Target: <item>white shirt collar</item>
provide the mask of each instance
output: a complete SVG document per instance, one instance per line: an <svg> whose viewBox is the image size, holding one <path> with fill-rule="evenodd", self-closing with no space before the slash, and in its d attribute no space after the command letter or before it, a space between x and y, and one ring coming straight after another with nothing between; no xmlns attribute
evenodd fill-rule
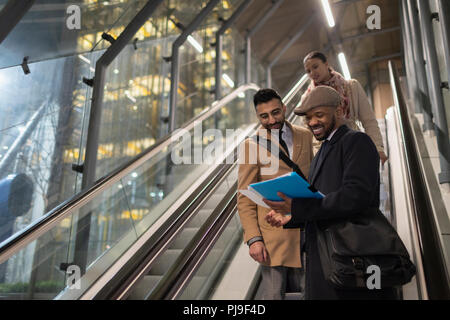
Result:
<svg viewBox="0 0 450 320"><path fill-rule="evenodd" d="M337 127L336 129L332 131L332 133L328 136L326 140L331 141L332 138L335 133L338 129Z"/></svg>

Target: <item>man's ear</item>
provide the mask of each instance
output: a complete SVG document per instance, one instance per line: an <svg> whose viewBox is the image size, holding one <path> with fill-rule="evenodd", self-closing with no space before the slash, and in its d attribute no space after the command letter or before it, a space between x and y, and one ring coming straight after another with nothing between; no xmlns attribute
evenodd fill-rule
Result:
<svg viewBox="0 0 450 320"><path fill-rule="evenodd" d="M287 108L285 104L283 104L283 112L286 112L287 110Z"/></svg>
<svg viewBox="0 0 450 320"><path fill-rule="evenodd" d="M344 111L342 106L338 106L335 111L335 113L338 119L343 119L344 117Z"/></svg>

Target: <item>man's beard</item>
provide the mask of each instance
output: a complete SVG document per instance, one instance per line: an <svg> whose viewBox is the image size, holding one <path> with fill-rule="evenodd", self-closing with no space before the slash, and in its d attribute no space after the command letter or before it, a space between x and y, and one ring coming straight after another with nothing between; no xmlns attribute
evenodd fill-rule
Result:
<svg viewBox="0 0 450 320"><path fill-rule="evenodd" d="M333 131L336 124L336 117L334 114L330 125L324 133L322 137L318 138L318 137L314 135L317 140L320 141L326 140L332 132ZM313 128L311 127L309 127L311 131L312 132L313 132Z"/></svg>
<svg viewBox="0 0 450 320"><path fill-rule="evenodd" d="M268 126L270 125L263 125L265 129L269 131L273 129L274 130L279 130L281 131L284 125L285 121L285 119L281 120L283 121L277 122L275 124ZM272 127L276 126L279 125L279 128L274 128Z"/></svg>

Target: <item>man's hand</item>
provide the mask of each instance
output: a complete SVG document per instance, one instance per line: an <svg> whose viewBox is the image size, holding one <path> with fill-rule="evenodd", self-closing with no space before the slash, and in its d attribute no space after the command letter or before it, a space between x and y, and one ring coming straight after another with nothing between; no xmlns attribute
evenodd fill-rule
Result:
<svg viewBox="0 0 450 320"><path fill-rule="evenodd" d="M384 165L384 163L388 160L388 156L382 151L381 152L380 150L379 155L381 162L381 164Z"/></svg>
<svg viewBox="0 0 450 320"><path fill-rule="evenodd" d="M271 225L274 227L279 227L283 226L289 222L291 220L292 216L290 215L286 215L279 213L278 213L273 210L266 215L266 221Z"/></svg>
<svg viewBox="0 0 450 320"><path fill-rule="evenodd" d="M290 214L291 212L292 199L287 197L287 196L280 192L276 194L285 201L270 201L266 199L262 200L273 210L278 213L285 214Z"/></svg>
<svg viewBox="0 0 450 320"><path fill-rule="evenodd" d="M252 258L256 261L260 263L267 262L269 262L269 256L265 246L263 242L261 241L257 241L253 243L252 243L249 248L249 253Z"/></svg>

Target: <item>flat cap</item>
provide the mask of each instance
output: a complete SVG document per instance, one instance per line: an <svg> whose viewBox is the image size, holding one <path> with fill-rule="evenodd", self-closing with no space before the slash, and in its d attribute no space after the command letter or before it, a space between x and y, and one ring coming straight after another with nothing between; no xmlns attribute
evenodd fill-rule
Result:
<svg viewBox="0 0 450 320"><path fill-rule="evenodd" d="M297 115L304 115L312 109L321 106L338 107L340 104L341 99L339 94L336 90L331 87L327 86L318 86L312 90L301 102L300 106L295 109L294 112Z"/></svg>

